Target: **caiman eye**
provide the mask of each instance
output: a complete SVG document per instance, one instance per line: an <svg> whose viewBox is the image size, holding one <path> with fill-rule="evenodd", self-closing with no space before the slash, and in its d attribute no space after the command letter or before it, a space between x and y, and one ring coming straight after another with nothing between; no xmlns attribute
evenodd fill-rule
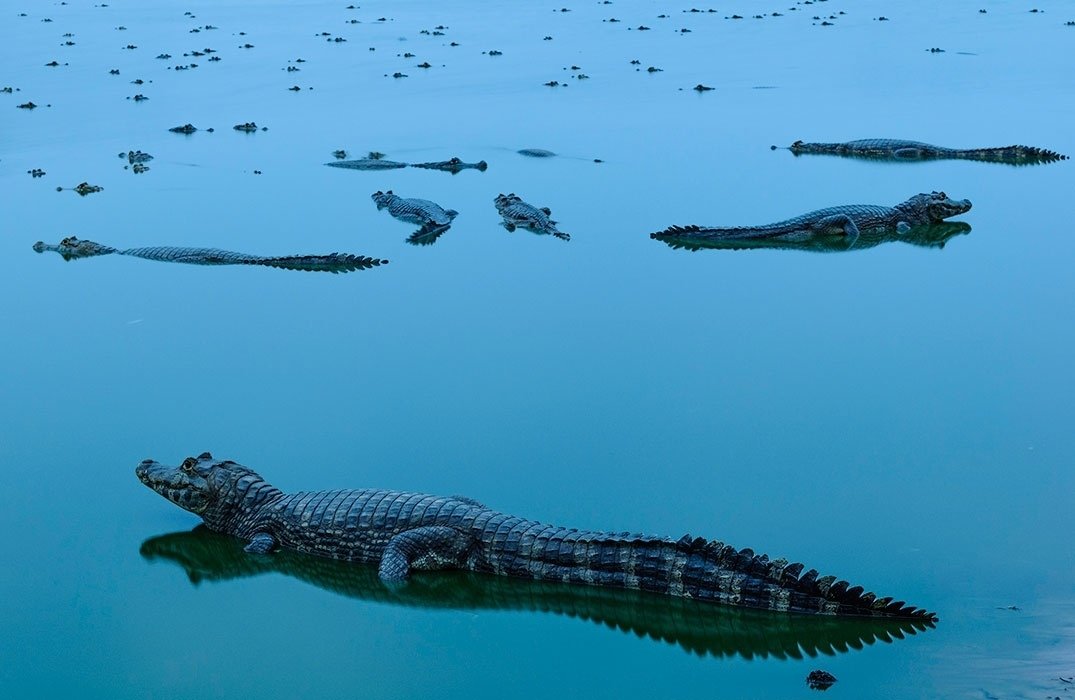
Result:
<svg viewBox="0 0 1075 700"><path fill-rule="evenodd" d="M187 473L193 473L195 465L197 464L197 460L192 457L189 457L183 461L180 467L181 470Z"/></svg>

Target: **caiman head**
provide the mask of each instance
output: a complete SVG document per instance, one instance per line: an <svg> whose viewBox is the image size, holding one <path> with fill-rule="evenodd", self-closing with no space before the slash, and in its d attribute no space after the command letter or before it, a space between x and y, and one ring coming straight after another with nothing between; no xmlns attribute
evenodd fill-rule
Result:
<svg viewBox="0 0 1075 700"><path fill-rule="evenodd" d="M206 452L197 457L189 457L176 467L163 465L153 460L145 460L137 466L135 472L140 481L168 500L182 508L198 515L213 529L221 530L244 505L245 497L255 483L265 483L261 476L249 468L228 460L215 460L210 453Z"/></svg>
<svg viewBox="0 0 1075 700"><path fill-rule="evenodd" d="M514 193L506 194L500 193L494 200L494 206L500 211L523 200Z"/></svg>
<svg viewBox="0 0 1075 700"><path fill-rule="evenodd" d="M57 252L67 260L110 254L116 252L115 248L97 243L89 240L81 240L76 237L72 236L63 239L57 244L53 245L39 241L34 244L33 249L39 253L50 251Z"/></svg>
<svg viewBox="0 0 1075 700"><path fill-rule="evenodd" d="M911 198L900 207L909 209L919 214L925 214L931 223L937 223L949 218L969 211L973 205L966 199L959 200L951 199L943 192L934 191L928 194L921 193Z"/></svg>
<svg viewBox="0 0 1075 700"><path fill-rule="evenodd" d="M379 190L371 195L371 199L375 202L379 210L389 206L396 197L391 189L385 193Z"/></svg>

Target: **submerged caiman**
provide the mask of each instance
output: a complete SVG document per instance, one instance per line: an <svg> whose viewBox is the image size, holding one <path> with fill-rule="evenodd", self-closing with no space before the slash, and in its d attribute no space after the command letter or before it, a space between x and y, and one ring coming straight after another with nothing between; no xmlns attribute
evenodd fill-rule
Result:
<svg viewBox="0 0 1075 700"><path fill-rule="evenodd" d="M972 229L970 225L961 221L946 221L938 223L915 227L902 234L889 231L861 233L853 242L843 235L831 236L814 236L799 240L788 240L779 238L723 239L701 239L693 237L688 233L681 237L674 235L663 236L658 239L675 249L695 251L706 249L738 250L777 249L824 253L836 253L863 250L884 244L898 242L925 248L943 249L949 240L957 236L969 234Z"/></svg>
<svg viewBox="0 0 1075 700"><path fill-rule="evenodd" d="M1048 163L1068 159L1065 155L1046 149L1020 145L1000 147L965 149L954 149L915 141L896 139L864 139L840 143L814 143L797 141L788 148L794 155L811 154L832 155L877 160L912 161L954 159L990 162L1014 165L1026 165Z"/></svg>
<svg viewBox="0 0 1075 700"><path fill-rule="evenodd" d="M506 195L501 193L494 200L494 204L502 219L502 224L509 232L522 228L538 235L550 235L565 241L570 241L570 234L560 231L557 226L557 222L551 219L551 209L544 207L540 208L526 202L514 193Z"/></svg>
<svg viewBox="0 0 1075 700"><path fill-rule="evenodd" d="M766 240L800 242L827 236L845 237L848 245L853 245L862 233L888 233L905 234L918 227L936 223L971 210L971 201L950 199L944 192L933 192L928 194L921 193L893 207L874 205L846 205L817 210L786 220L766 225L733 227L674 226L652 234L651 238L664 241L672 238L688 241L743 241Z"/></svg>
<svg viewBox="0 0 1075 700"><path fill-rule="evenodd" d="M88 240L83 240L73 236L62 239L57 245L36 242L32 248L39 253L50 251L57 252L66 260L71 260L113 254L166 262L203 265L253 265L303 271L321 271L340 273L366 269L386 264L387 260L358 255L335 253L323 255L300 255L267 257L210 248L160 246L133 248L122 250Z"/></svg>
<svg viewBox="0 0 1075 700"><path fill-rule="evenodd" d="M416 570L458 570L642 591L764 610L832 615L862 615L935 621L935 614L871 593L831 576L820 577L815 569L803 574L803 565L687 535L677 540L649 535L579 530L557 527L500 513L470 499L370 489L283 493L247 467L203 453L172 468L147 459L136 467L137 478L171 502L200 516L210 529L247 540L246 551L257 555L285 549L346 561L376 564L381 581L400 585Z"/></svg>
<svg viewBox="0 0 1075 700"><path fill-rule="evenodd" d="M877 642L891 642L930 628L931 623L925 620L876 617L840 617L821 615L780 615L738 607L709 605L683 597L659 596L634 590L458 572L415 574L405 587L382 583L376 568L285 550L266 556L253 556L243 551L242 541L199 525L191 531L169 533L144 540L139 550L148 561L168 561L180 567L193 585L275 574L291 577L335 594L360 600L418 608L467 611L489 610L551 613L592 622L642 638L674 644L695 655L790 658L847 652Z"/></svg>

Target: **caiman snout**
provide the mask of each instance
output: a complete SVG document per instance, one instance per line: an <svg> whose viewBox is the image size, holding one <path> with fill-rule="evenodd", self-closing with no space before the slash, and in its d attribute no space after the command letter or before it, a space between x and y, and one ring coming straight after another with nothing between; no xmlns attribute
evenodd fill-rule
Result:
<svg viewBox="0 0 1075 700"><path fill-rule="evenodd" d="M141 482L148 485L149 472L151 467L157 463L151 459L145 459L135 468L135 473Z"/></svg>

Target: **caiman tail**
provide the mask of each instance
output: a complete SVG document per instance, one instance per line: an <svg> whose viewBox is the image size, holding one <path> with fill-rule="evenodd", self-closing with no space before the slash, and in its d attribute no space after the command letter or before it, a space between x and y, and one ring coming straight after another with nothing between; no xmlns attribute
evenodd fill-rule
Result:
<svg viewBox="0 0 1075 700"><path fill-rule="evenodd" d="M203 265L253 265L303 271L326 271L336 273L367 269L387 263L389 261L365 256L336 253L323 255L261 256L209 248L185 248L166 246L156 246L122 250L119 254L157 261Z"/></svg>
<svg viewBox="0 0 1075 700"><path fill-rule="evenodd" d="M914 619L931 624L937 620L936 614L871 592L832 576L822 576L814 569L804 572L803 564L756 554L750 549L737 550L723 542L686 535L678 541L644 535L599 533L559 530L553 533L540 533L530 547L525 534L515 543L511 537L502 545L502 555L489 562L497 572L541 579L640 590L703 601L766 610L813 614L867 616ZM532 559L524 564L513 554L529 547Z"/></svg>
<svg viewBox="0 0 1075 700"><path fill-rule="evenodd" d="M792 229L787 229L770 226L746 227L705 227L694 225L683 226L673 225L661 231L650 234L651 239L667 242L672 239L686 235L696 239L719 241L723 240L730 241L772 238L787 233Z"/></svg>

